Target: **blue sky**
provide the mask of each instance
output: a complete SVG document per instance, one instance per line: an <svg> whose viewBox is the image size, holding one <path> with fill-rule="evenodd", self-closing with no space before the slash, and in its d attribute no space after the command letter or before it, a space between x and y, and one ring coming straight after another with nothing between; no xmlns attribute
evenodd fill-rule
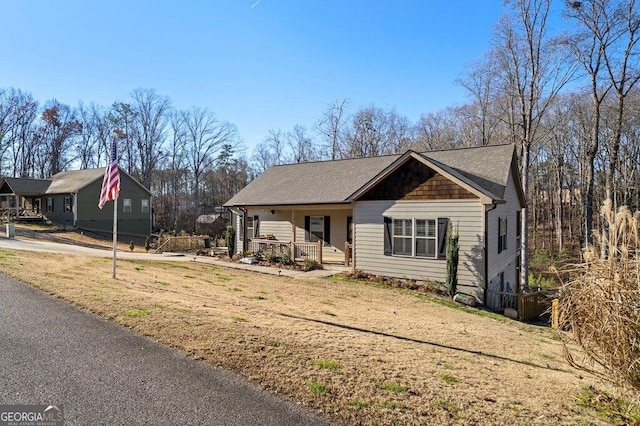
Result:
<svg viewBox="0 0 640 426"><path fill-rule="evenodd" d="M160 94L171 97L176 108L204 107L236 125L250 155L252 147L263 139L269 129L291 130L295 124L302 124L311 130L333 99L349 98L353 109L372 104L385 108L392 108L414 122L423 114L465 102L464 91L454 83L469 64L481 57L488 47L493 26L502 12L503 2L499 0L375 0L280 0L140 1L9 0L3 2L0 34L0 88L14 87L30 92L41 102L54 98L74 106L80 101L108 106L115 101L126 100L134 88L153 88Z"/></svg>

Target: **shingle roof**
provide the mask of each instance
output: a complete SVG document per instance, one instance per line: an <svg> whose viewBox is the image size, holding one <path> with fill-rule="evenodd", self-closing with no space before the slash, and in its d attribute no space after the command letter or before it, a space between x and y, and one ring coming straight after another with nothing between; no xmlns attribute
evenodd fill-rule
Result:
<svg viewBox="0 0 640 426"><path fill-rule="evenodd" d="M105 168L97 168L60 172L48 179L12 178L5 178L0 182L4 181L15 194L26 196L41 196L47 194L66 194L78 192L85 187L99 179L103 179ZM147 192L150 192L132 177L131 179ZM129 176L120 168L121 178L123 174Z"/></svg>
<svg viewBox="0 0 640 426"><path fill-rule="evenodd" d="M276 166L270 168L249 184L224 205L226 206L318 204L351 202L350 197L399 159L401 155L384 156ZM431 162L453 176L494 199L499 200L503 198L510 170L514 149L514 145L495 145L489 146L426 152L420 154L427 162Z"/></svg>
<svg viewBox="0 0 640 426"><path fill-rule="evenodd" d="M502 199L510 171L511 161L514 151L514 146L511 144L504 144L500 145L493 145L478 147L436 151L421 153L425 158L432 159L450 167L461 174L472 182L478 187L487 191L494 196L495 199Z"/></svg>
<svg viewBox="0 0 640 426"><path fill-rule="evenodd" d="M283 205L340 203L347 202L349 197L395 161L400 155L386 156L284 165L271 167L249 184L224 205L226 206L243 205Z"/></svg>
<svg viewBox="0 0 640 426"><path fill-rule="evenodd" d="M16 194L26 196L38 196L44 193L51 183L50 180L23 178L16 178L8 177L3 179L3 180L11 190L13 194Z"/></svg>
<svg viewBox="0 0 640 426"><path fill-rule="evenodd" d="M66 171L58 173L51 177L51 184L46 191L46 194L55 194L72 193L76 192L98 179L100 179L104 176L105 168L97 168L72 171Z"/></svg>

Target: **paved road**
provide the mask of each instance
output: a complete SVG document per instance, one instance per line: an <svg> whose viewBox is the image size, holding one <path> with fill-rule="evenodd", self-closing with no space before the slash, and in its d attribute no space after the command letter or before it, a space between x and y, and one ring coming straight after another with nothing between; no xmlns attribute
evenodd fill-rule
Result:
<svg viewBox="0 0 640 426"><path fill-rule="evenodd" d="M0 275L0 404L63 404L67 425L301 425L326 424L324 420L308 413L298 406L259 389L231 374L190 359L181 353L163 346L28 286Z"/></svg>

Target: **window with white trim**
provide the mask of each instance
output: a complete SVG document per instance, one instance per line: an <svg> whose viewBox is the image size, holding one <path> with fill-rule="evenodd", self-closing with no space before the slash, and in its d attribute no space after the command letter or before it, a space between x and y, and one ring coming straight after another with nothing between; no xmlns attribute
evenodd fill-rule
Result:
<svg viewBox="0 0 640 426"><path fill-rule="evenodd" d="M64 212L71 212L72 210L72 198L70 197L64 197Z"/></svg>
<svg viewBox="0 0 640 426"><path fill-rule="evenodd" d="M437 256L436 231L436 221L432 219L428 220L420 219L416 219L415 246L415 256L434 258Z"/></svg>
<svg viewBox="0 0 640 426"><path fill-rule="evenodd" d="M426 219L395 219L388 217L384 217L384 255L389 256L393 255L437 259L446 259L446 237L449 220L448 218Z"/></svg>
<svg viewBox="0 0 640 426"><path fill-rule="evenodd" d="M498 254L507 249L507 217L500 217L498 227Z"/></svg>
<svg viewBox="0 0 640 426"><path fill-rule="evenodd" d="M147 199L142 199L141 202L141 212L144 213L148 213L149 211L149 200Z"/></svg>
<svg viewBox="0 0 640 426"><path fill-rule="evenodd" d="M413 252L412 248L413 244L413 224L411 219L393 219L393 255L412 256Z"/></svg>
<svg viewBox="0 0 640 426"><path fill-rule="evenodd" d="M123 212L128 213L132 212L132 206L131 199L128 199L124 198L123 201Z"/></svg>

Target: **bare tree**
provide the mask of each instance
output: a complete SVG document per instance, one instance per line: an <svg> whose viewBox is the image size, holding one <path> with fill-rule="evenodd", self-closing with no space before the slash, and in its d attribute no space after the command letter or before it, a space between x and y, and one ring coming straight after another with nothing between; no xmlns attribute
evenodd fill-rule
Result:
<svg viewBox="0 0 640 426"><path fill-rule="evenodd" d="M640 40L640 17L638 13L638 3L634 0L626 0L618 2L612 2L612 9L607 15L610 19L610 24L613 29L615 43L611 45L611 49L605 49L603 53L605 67L616 97L615 110L615 118L611 140L609 163L606 175L606 198L612 201L614 209L617 205L613 189L623 130L625 113L627 108L625 103L630 93L636 86L640 77L640 68L638 62L638 44ZM605 8L607 4L595 2L597 6Z"/></svg>
<svg viewBox="0 0 640 426"><path fill-rule="evenodd" d="M334 160L340 157L341 153L341 146L343 142L343 135L344 129L347 123L347 109L349 100L345 98L340 100L336 99L323 114L317 125L317 129L326 141L329 153L329 157Z"/></svg>
<svg viewBox="0 0 640 426"><path fill-rule="evenodd" d="M135 143L137 132L137 128L135 124L135 120L137 113L134 109L131 104L120 102L116 102L112 105L111 110L108 114L108 118L111 122L113 129L119 134L119 146L120 164L129 174L133 175L136 169L137 163L137 152Z"/></svg>
<svg viewBox="0 0 640 426"><path fill-rule="evenodd" d="M455 127L453 114L451 109L446 109L435 113L430 113L421 115L420 120L414 126L414 138L413 149L420 151L432 151L432 150L449 148L453 146L458 137L455 133Z"/></svg>
<svg viewBox="0 0 640 426"><path fill-rule="evenodd" d="M41 115L42 123L38 131L42 156L40 157L41 171L41 177L47 177L64 170L71 162L75 160L75 153L72 149L73 138L81 134L82 130L82 122L77 119L75 112L67 105L59 103L57 100L52 100L46 105L44 110Z"/></svg>
<svg viewBox="0 0 640 426"><path fill-rule="evenodd" d="M471 65L468 73L455 81L460 85L469 93L472 98L472 103L464 107L459 109L462 114L468 118L472 119L479 132L481 145L489 145L493 140L494 133L500 122L495 115L492 108L494 101L497 96L496 90L499 83L499 72L497 69L496 58L491 55L487 55L481 60Z"/></svg>
<svg viewBox="0 0 640 426"><path fill-rule="evenodd" d="M286 146L285 135L280 129L276 130L270 129L264 140L255 147L253 153L252 160L254 167L258 173L261 173L270 167L285 163L285 150Z"/></svg>
<svg viewBox="0 0 640 426"><path fill-rule="evenodd" d="M219 153L225 145L234 146L238 144L238 134L235 126L227 122L222 122L217 119L215 114L204 109L194 107L190 110L181 112L184 129L184 138L185 160L189 167L193 181L193 200L196 206L192 210L193 216L193 224L195 228L195 220L199 212L200 200L200 187L203 173L213 167Z"/></svg>
<svg viewBox="0 0 640 426"><path fill-rule="evenodd" d="M302 163L319 160L320 156L316 149L310 136L308 136L306 127L302 125L296 124L292 131L286 133L285 137L291 154L291 159L293 163Z"/></svg>
<svg viewBox="0 0 640 426"><path fill-rule="evenodd" d="M345 131L344 144L342 155L349 158L358 157L365 157L397 153L403 147L408 147L410 143L410 137L411 127L407 118L401 116L393 109L385 110L373 105L359 109L352 117L350 125Z"/></svg>
<svg viewBox="0 0 640 426"><path fill-rule="evenodd" d="M113 129L110 120L108 120L106 111L93 103L87 107L81 101L77 108L77 112L78 118L82 124L82 131L80 135L76 140L75 150L79 163L79 168L82 169L98 167L104 164L101 160L103 156L108 148L109 137Z"/></svg>
<svg viewBox="0 0 640 426"><path fill-rule="evenodd" d="M605 98L612 87L610 82L606 82L603 78L605 63L604 52L609 49L615 41L615 35L610 24L607 10L601 6L609 5L609 0L596 0L584 5L580 2L572 2L568 3L566 15L578 25L578 31L567 40L576 60L588 77L592 109L591 126L589 139L585 149L586 171L585 182L584 211L585 239L587 244L591 244L593 240L593 217L595 166L595 160L600 147L600 139L602 108Z"/></svg>
<svg viewBox="0 0 640 426"><path fill-rule="evenodd" d="M12 88L5 91L1 99L3 121L0 130L0 143L3 144L0 159L6 156L10 162L7 167L10 171L8 175L25 177L34 174L36 151L36 143L34 135L38 108L38 102L33 99L32 95L17 89Z"/></svg>
<svg viewBox="0 0 640 426"><path fill-rule="evenodd" d="M158 95L153 89L135 89L131 95L132 101L132 108L135 112L134 119L134 123L136 128L135 141L138 158L137 170L142 185L148 188L150 187L152 173L156 168L157 164L164 154L163 147L166 137L166 133L171 107L171 102L169 98L164 96Z"/></svg>
<svg viewBox="0 0 640 426"><path fill-rule="evenodd" d="M529 191L531 156L532 145L538 140L536 134L539 129L541 121L549 106L561 89L571 78L573 70L565 66L565 62L558 45L550 36L547 24L551 0L514 0L510 5L508 12L500 21L495 32L495 49L503 74L504 86L511 99L510 105L515 107L514 116L518 116L519 132L515 134L519 143L519 152L522 186L526 199ZM529 241L527 208L522 211L520 283L526 287L528 278L528 249Z"/></svg>

